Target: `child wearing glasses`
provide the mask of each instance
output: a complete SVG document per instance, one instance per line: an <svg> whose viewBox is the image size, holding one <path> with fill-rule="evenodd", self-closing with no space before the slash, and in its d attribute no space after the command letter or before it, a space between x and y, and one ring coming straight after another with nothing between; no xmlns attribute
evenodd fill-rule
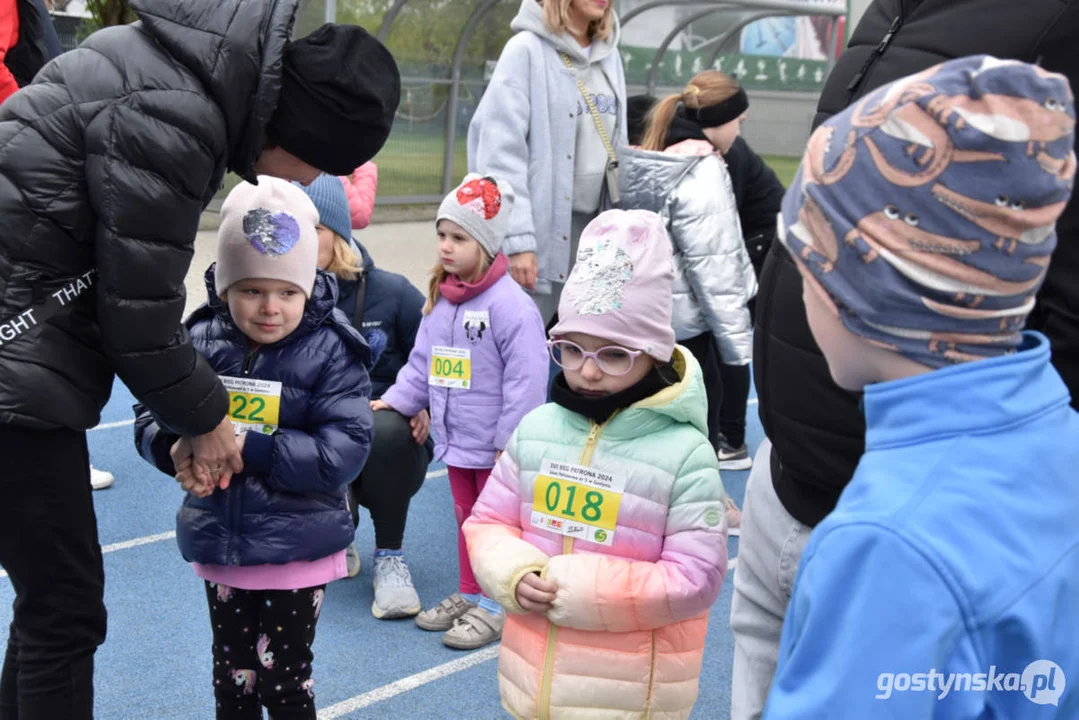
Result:
<svg viewBox="0 0 1079 720"><path fill-rule="evenodd" d="M504 630L499 673L503 704L514 717L689 717L696 699L709 610L718 596L727 568L726 496L707 434L707 403L700 367L690 352L676 345L671 322L673 267L670 242L660 216L649 212L612 210L599 215L582 233L576 263L564 288L550 345L551 357L564 369L553 382L552 402L527 415L514 433L464 527L474 570L482 588L511 613Z"/></svg>
<svg viewBox="0 0 1079 720"><path fill-rule="evenodd" d="M407 365L400 370L393 386L371 405L373 410L392 409L409 418L430 407L431 433L435 440L435 459L446 463L459 527L466 520L496 461L523 416L545 402L549 369L541 317L535 304L507 273L508 259L500 251L514 199L511 187L495 178L471 174L442 202L437 216L438 262L433 269L426 308ZM424 630L441 632L444 645L458 649L475 649L500 639L506 615L495 601L483 595L471 568L464 538L458 529L459 591L416 617L415 623Z"/></svg>

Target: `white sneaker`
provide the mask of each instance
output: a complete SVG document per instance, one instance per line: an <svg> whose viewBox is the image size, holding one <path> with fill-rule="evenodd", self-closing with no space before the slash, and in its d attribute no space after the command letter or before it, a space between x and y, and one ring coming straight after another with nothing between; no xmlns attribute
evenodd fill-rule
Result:
<svg viewBox="0 0 1079 720"><path fill-rule="evenodd" d="M418 615L423 608L413 585L409 569L403 557L399 555L389 555L381 557L376 556L374 562L374 600L372 606L372 614L379 619L387 619L411 617Z"/></svg>
<svg viewBox="0 0 1079 720"><path fill-rule="evenodd" d="M115 480L114 476L108 472L95 469L91 466L90 470L91 478L91 486L93 490L99 490L107 488L113 485Z"/></svg>

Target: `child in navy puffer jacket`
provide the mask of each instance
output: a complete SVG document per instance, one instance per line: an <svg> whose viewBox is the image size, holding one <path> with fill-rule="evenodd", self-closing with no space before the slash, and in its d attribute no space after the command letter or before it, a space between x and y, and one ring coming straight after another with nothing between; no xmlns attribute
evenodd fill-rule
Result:
<svg viewBox="0 0 1079 720"><path fill-rule="evenodd" d="M346 488L362 469L371 446L373 422L369 403L372 350L336 307L337 287L332 275L316 270L318 212L302 190L284 181L263 177L257 186L243 183L224 202L216 265L207 272L208 302L186 321L194 344L225 382L245 468L223 489L206 490L195 478L190 458L184 459L186 440L159 426L147 409L137 406L136 444L143 457L190 489L177 516L177 538L182 553L205 583L213 631L214 679L218 718L260 717L263 704L277 717L315 719L311 646L326 584L346 575L345 548L352 542L353 530Z"/></svg>

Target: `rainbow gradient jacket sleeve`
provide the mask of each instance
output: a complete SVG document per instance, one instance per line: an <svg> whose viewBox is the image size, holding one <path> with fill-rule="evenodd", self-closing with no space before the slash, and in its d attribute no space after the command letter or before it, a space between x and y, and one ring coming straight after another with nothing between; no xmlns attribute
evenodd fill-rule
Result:
<svg viewBox="0 0 1079 720"><path fill-rule="evenodd" d="M516 450L515 437L511 437L509 444L491 474L469 520L467 536L471 544L485 549L470 555L475 576L488 595L510 613L525 613L515 599L515 590L521 579L530 572L543 572L551 558L523 538L518 513L520 504L518 490L519 469L514 456Z"/></svg>

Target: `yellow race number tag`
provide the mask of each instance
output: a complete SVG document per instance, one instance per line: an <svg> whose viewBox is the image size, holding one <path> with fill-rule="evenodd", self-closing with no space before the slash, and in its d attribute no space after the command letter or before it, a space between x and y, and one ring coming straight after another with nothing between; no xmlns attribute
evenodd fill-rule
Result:
<svg viewBox="0 0 1079 720"><path fill-rule="evenodd" d="M222 381L229 393L229 415L238 433L252 431L268 434L275 432L279 424L280 402L282 386L280 382L260 380L250 378L222 377Z"/></svg>
<svg viewBox="0 0 1079 720"><path fill-rule="evenodd" d="M531 522L532 526L558 534L608 546L612 544L625 485L625 478L594 468L548 460L544 460L535 481Z"/></svg>
<svg viewBox="0 0 1079 720"><path fill-rule="evenodd" d="M431 350L431 362L429 374L429 385L441 387L463 389L468 390L471 386L471 350L442 346L433 346Z"/></svg>

